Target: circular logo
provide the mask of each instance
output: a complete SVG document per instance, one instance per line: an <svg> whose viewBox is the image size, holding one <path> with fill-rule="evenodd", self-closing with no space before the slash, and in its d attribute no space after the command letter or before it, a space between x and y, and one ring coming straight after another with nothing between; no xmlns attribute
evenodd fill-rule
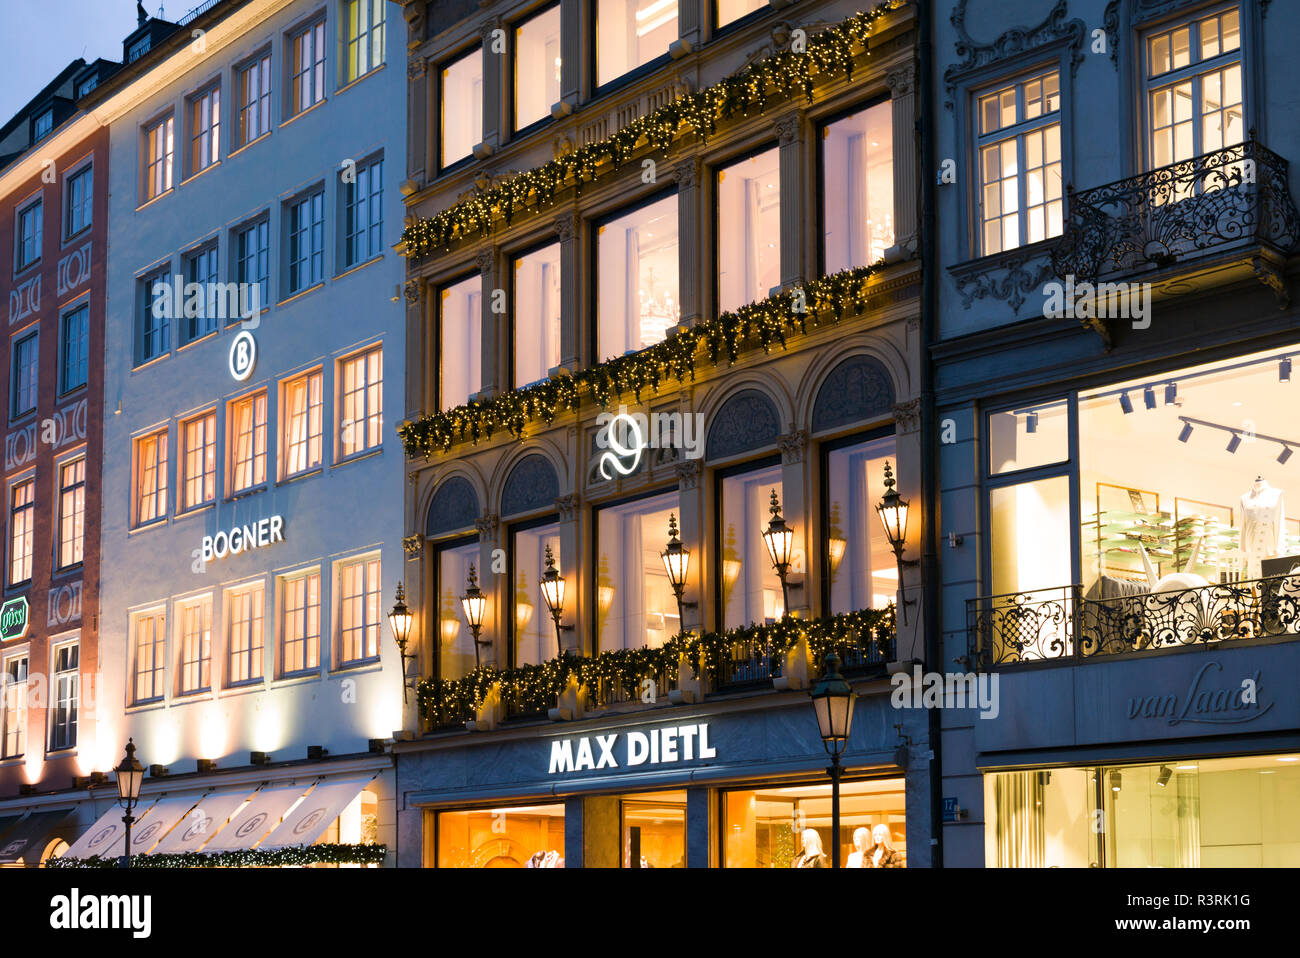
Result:
<svg viewBox="0 0 1300 958"><path fill-rule="evenodd" d="M154 822L147 826L133 837L132 842L133 846L142 844L148 842L160 831L162 826L160 822Z"/></svg>
<svg viewBox="0 0 1300 958"><path fill-rule="evenodd" d="M298 822L293 829L293 834L300 835L312 828L325 816L325 808L316 808Z"/></svg>
<svg viewBox="0 0 1300 958"><path fill-rule="evenodd" d="M205 816L200 818L196 821L183 833L182 840L186 842L190 841L196 836L206 834L208 826L212 823L213 819L209 816Z"/></svg>
<svg viewBox="0 0 1300 958"><path fill-rule="evenodd" d="M107 841L111 839L117 830L117 826L115 825L107 825L93 836L88 843L88 848L96 848Z"/></svg>
<svg viewBox="0 0 1300 958"><path fill-rule="evenodd" d="M268 816L266 812L261 812L239 826L235 833L237 837L242 838L248 836L255 829L262 828Z"/></svg>
<svg viewBox="0 0 1300 958"><path fill-rule="evenodd" d="M255 340L251 332L247 330L241 330L235 337L232 343L229 356L229 369L232 376L236 381L244 381L250 377L255 367L257 349Z"/></svg>

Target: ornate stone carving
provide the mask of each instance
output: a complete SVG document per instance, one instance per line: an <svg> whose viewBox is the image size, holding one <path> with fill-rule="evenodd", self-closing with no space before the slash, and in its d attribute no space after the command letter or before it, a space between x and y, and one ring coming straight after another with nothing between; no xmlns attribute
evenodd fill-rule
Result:
<svg viewBox="0 0 1300 958"><path fill-rule="evenodd" d="M777 444L782 456L783 462L791 464L802 462L808 441L808 431L803 429L797 429L785 435L778 437Z"/></svg>
<svg viewBox="0 0 1300 958"><path fill-rule="evenodd" d="M492 247L487 247L479 252L475 257L475 264L480 273L487 275L492 271L495 260L495 253Z"/></svg>
<svg viewBox="0 0 1300 958"><path fill-rule="evenodd" d="M688 459L677 462L674 469L678 479L679 490L692 490L697 488L703 469L703 465L701 459Z"/></svg>
<svg viewBox="0 0 1300 958"><path fill-rule="evenodd" d="M1106 7L1103 16L1103 28L1106 34L1109 56L1115 69L1118 70L1119 15L1120 0L1112 0Z"/></svg>
<svg viewBox="0 0 1300 958"><path fill-rule="evenodd" d="M427 59L424 57L413 57L408 62L408 79L414 80L424 76L427 71Z"/></svg>
<svg viewBox="0 0 1300 958"><path fill-rule="evenodd" d="M774 128L777 134L779 146L785 147L801 141L801 124L799 114L788 114L777 119L774 124Z"/></svg>
<svg viewBox="0 0 1300 958"><path fill-rule="evenodd" d="M816 432L882 418L891 410L895 401L895 391L888 370L880 361L871 356L859 355L844 359L832 369L819 389L813 408L812 429Z"/></svg>
<svg viewBox="0 0 1300 958"><path fill-rule="evenodd" d="M893 414L895 422L895 430L897 434L915 433L920 429L921 409L921 400L917 398L893 405Z"/></svg>
<svg viewBox="0 0 1300 958"><path fill-rule="evenodd" d="M418 47L423 41L425 36L426 12L426 5L425 0L414 0L414 2L409 2L404 6L403 13L408 29L408 48Z"/></svg>
<svg viewBox="0 0 1300 958"><path fill-rule="evenodd" d="M422 280L418 279L407 280L404 286L404 294L407 305L414 306L419 304L422 298L424 284Z"/></svg>
<svg viewBox="0 0 1300 958"><path fill-rule="evenodd" d="M483 541L496 542L500 520L498 513L487 513L475 520L474 525L479 536Z"/></svg>
<svg viewBox="0 0 1300 958"><path fill-rule="evenodd" d="M419 556L422 550L425 540L422 534L417 532L402 539L402 543L405 553L408 558L415 558Z"/></svg>
<svg viewBox="0 0 1300 958"><path fill-rule="evenodd" d="M567 213L557 217L554 221L554 229L560 241L563 242L571 240L577 235L578 223L578 216L574 213Z"/></svg>
<svg viewBox="0 0 1300 958"><path fill-rule="evenodd" d="M431 499L426 517L424 534L430 538L449 532L470 527L479 516L480 510L477 494L469 481L461 476L451 476L441 483Z"/></svg>
<svg viewBox="0 0 1300 958"><path fill-rule="evenodd" d="M570 522L575 520L580 504L580 498L575 493L555 498L555 506L560 516L561 522Z"/></svg>
<svg viewBox="0 0 1300 958"><path fill-rule="evenodd" d="M915 69L911 64L885 74L885 81L891 92L892 97L897 98L915 93L915 84L916 80Z"/></svg>
<svg viewBox="0 0 1300 958"><path fill-rule="evenodd" d="M679 191L693 189L696 185L698 166L698 160L694 158L689 158L673 166L670 173L677 183Z"/></svg>
<svg viewBox="0 0 1300 958"><path fill-rule="evenodd" d="M1279 309L1285 309L1290 303L1289 291L1283 274L1279 268L1278 264L1262 256L1257 256L1252 259L1252 268L1257 279L1274 293Z"/></svg>
<svg viewBox="0 0 1300 958"><path fill-rule="evenodd" d="M780 431L779 416L771 399L757 389L746 389L729 398L713 416L706 447L706 457L711 460L728 457L739 453L771 446L775 444Z"/></svg>
<svg viewBox="0 0 1300 958"><path fill-rule="evenodd" d="M991 298L1007 301L1014 312L1018 312L1025 301L1027 295L1038 291L1051 271L1051 261L1049 253L1021 253L1016 255L997 258L992 262L976 261L972 264L962 264L962 268L952 271L964 308L969 308L975 300Z"/></svg>
<svg viewBox="0 0 1300 958"><path fill-rule="evenodd" d="M956 44L956 53L963 61L949 66L944 74L947 95L946 108L952 109L956 85L963 75L988 65L1058 41L1066 40L1073 53L1071 60L1071 72L1075 74L1083 57L1082 48L1087 26L1078 18L1067 20L1068 8L1067 0L1058 0L1044 20L1034 27L1011 27L990 43L982 43L973 39L966 30L965 17L968 0L959 0L949 18L959 38Z"/></svg>
<svg viewBox="0 0 1300 958"><path fill-rule="evenodd" d="M507 478L501 496L500 511L502 515L510 516L553 506L559 495L559 482L554 468L544 455L535 453L526 456L516 464Z"/></svg>

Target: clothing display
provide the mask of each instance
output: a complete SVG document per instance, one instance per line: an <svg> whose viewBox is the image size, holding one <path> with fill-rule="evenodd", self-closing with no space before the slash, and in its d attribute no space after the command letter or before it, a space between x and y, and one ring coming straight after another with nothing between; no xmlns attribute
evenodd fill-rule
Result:
<svg viewBox="0 0 1300 958"><path fill-rule="evenodd" d="M1286 548L1283 495L1281 490L1270 486L1262 476L1258 476L1250 489L1241 496L1241 523L1240 548L1245 557L1247 577L1251 579L1261 578L1261 560L1285 554Z"/></svg>
<svg viewBox="0 0 1300 958"><path fill-rule="evenodd" d="M885 868L904 867L903 859L896 850L884 845L878 845L867 853L864 867L873 868Z"/></svg>
<svg viewBox="0 0 1300 958"><path fill-rule="evenodd" d="M802 852L793 859L791 867L796 868L822 868L829 867L825 853L818 852L814 854L810 854L806 852Z"/></svg>
<svg viewBox="0 0 1300 958"><path fill-rule="evenodd" d="M533 854L525 863L525 868L561 868L565 867L563 858L558 851L552 850L550 851L539 851Z"/></svg>

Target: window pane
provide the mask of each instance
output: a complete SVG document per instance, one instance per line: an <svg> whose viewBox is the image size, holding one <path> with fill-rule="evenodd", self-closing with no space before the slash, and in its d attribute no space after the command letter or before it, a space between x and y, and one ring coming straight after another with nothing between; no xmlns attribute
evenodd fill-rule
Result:
<svg viewBox="0 0 1300 958"><path fill-rule="evenodd" d="M670 45L678 39L678 0L597 0L596 45L597 85L605 84L642 65L667 53Z"/></svg>
<svg viewBox="0 0 1300 958"><path fill-rule="evenodd" d="M680 496L674 492L599 510L597 514L598 555L596 569L597 632L600 650L649 647L657 648L682 631L676 601L661 555L668 540L669 513L680 513Z"/></svg>
<svg viewBox="0 0 1300 958"><path fill-rule="evenodd" d="M1071 583L1071 544L1073 540L1069 517L1069 478L1062 476L990 490L992 586L995 595L1065 587Z"/></svg>
<svg viewBox="0 0 1300 958"><path fill-rule="evenodd" d="M643 348L664 339L667 331L680 321L678 273L678 216L677 197L676 193L607 222L598 228L597 253L598 288L597 295L598 331L597 351L600 360Z"/></svg>
<svg viewBox="0 0 1300 958"><path fill-rule="evenodd" d="M482 363L482 327L481 276L475 275L441 290L439 298L440 322L438 353L441 365L440 390L441 408L446 410L463 403L481 389Z"/></svg>
<svg viewBox="0 0 1300 958"><path fill-rule="evenodd" d="M443 812L437 813L437 866L441 868L538 867L564 867L565 830L564 803L551 805Z"/></svg>
<svg viewBox="0 0 1300 958"><path fill-rule="evenodd" d="M479 566L479 542L475 542L439 549L437 555L438 676L443 679L458 679L468 674L475 668L476 658L473 638L460 599L467 587L469 565Z"/></svg>
<svg viewBox="0 0 1300 958"><path fill-rule="evenodd" d="M731 311L742 305L766 298L772 288L780 285L780 199L779 150L774 148L721 169L717 173L718 301L719 311Z"/></svg>
<svg viewBox="0 0 1300 958"><path fill-rule="evenodd" d="M894 601L898 586L897 564L883 527L876 519L874 508L884 490L883 470L886 460L895 461L896 445L894 436L832 450L826 460L826 516L825 571L830 587L830 611L834 614L864 609L882 609Z"/></svg>
<svg viewBox="0 0 1300 958"><path fill-rule="evenodd" d="M440 166L445 167L470 155L473 149L482 139L483 105L483 61L481 48L443 68L441 74L441 110Z"/></svg>
<svg viewBox="0 0 1300 958"><path fill-rule="evenodd" d="M282 673L292 673L317 668L319 664L320 622L320 572L315 571L283 580L281 596Z"/></svg>
<svg viewBox="0 0 1300 958"><path fill-rule="evenodd" d="M722 483L721 576L725 628L775 622L784 614L784 601L780 582L761 534L770 519L770 495L773 490L782 498L781 466L774 466L725 478Z"/></svg>
<svg viewBox="0 0 1300 958"><path fill-rule="evenodd" d="M990 473L997 474L1066 461L1069 457L1068 432L1068 403L1061 401L990 414L988 419L990 460Z"/></svg>
<svg viewBox="0 0 1300 958"><path fill-rule="evenodd" d="M80 563L83 558L85 499L85 458L61 466L60 473L59 535L58 566L64 568Z"/></svg>
<svg viewBox="0 0 1300 958"><path fill-rule="evenodd" d="M686 868L686 823L687 795L685 791L632 794L620 802L622 835L621 868Z"/></svg>
<svg viewBox="0 0 1300 958"><path fill-rule="evenodd" d="M513 536L514 587L512 601L516 665L541 663L558 655L555 627L540 588L541 578L546 567L545 554L547 546L551 548L557 570L561 569L559 523L551 524L516 531ZM571 602L576 590L566 591L565 602Z"/></svg>
<svg viewBox="0 0 1300 958"><path fill-rule="evenodd" d="M517 388L546 378L550 369L559 366L561 357L561 296L560 243L555 243L514 260L514 312L513 383Z"/></svg>
<svg viewBox="0 0 1300 958"><path fill-rule="evenodd" d="M561 9L558 5L518 25L515 31L514 97L515 129L520 129L549 116L551 107L561 99Z"/></svg>
<svg viewBox="0 0 1300 958"><path fill-rule="evenodd" d="M894 242L892 136L892 105L887 101L830 124L823 131L824 256L827 273L874 264Z"/></svg>

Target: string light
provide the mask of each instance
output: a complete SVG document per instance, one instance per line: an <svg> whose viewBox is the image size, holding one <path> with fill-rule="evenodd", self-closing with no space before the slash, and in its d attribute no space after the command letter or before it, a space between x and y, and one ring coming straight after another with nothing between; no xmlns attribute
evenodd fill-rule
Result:
<svg viewBox="0 0 1300 958"><path fill-rule="evenodd" d="M384 863L388 850L385 844L317 844L277 849L245 849L212 853L194 852L132 856L131 868L264 867L290 867L317 864L344 864L377 865ZM44 865L50 868L117 868L119 864L117 856L84 858L50 858Z"/></svg>

